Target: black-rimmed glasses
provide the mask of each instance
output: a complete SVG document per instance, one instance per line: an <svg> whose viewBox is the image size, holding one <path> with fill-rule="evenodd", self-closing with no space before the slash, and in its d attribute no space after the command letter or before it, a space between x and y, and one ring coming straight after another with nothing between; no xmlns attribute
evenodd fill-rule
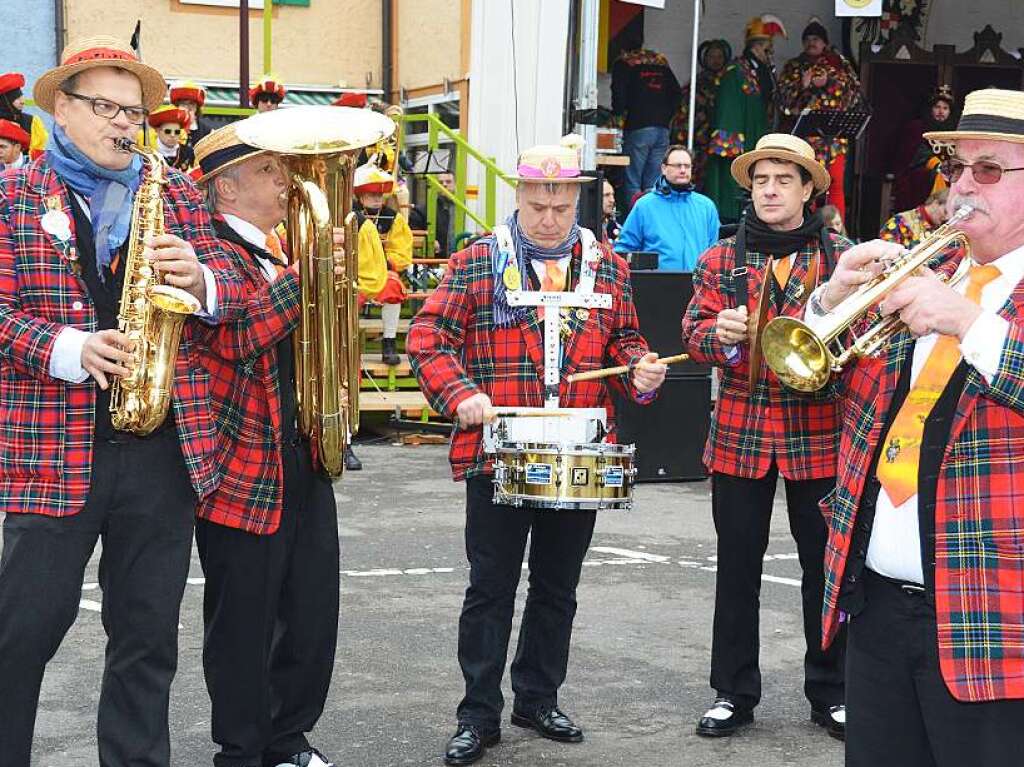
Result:
<svg viewBox="0 0 1024 767"><path fill-rule="evenodd" d="M994 162L981 160L970 164L955 158L950 158L942 164L942 174L951 183L958 181L963 174L965 168L970 167L973 178L978 184L989 185L999 182L1003 173L1014 172L1024 170L1024 167L1010 168L1004 168Z"/></svg>
<svg viewBox="0 0 1024 767"><path fill-rule="evenodd" d="M140 106L123 106L107 99L87 96L67 91L61 91L66 95L71 98L90 103L94 114L112 121L120 112L124 112L126 119L133 125L143 125L149 113L146 109Z"/></svg>

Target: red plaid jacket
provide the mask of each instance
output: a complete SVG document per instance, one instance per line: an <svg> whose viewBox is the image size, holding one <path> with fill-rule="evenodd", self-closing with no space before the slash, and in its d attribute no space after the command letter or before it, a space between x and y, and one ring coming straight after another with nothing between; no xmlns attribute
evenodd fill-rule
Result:
<svg viewBox="0 0 1024 767"><path fill-rule="evenodd" d="M238 320L207 328L203 334L204 346L200 352L201 363L210 376L210 391L217 432L217 461L222 470L222 480L217 489L200 502L197 513L200 518L256 534L273 534L279 526L282 505L281 412L276 344L297 326L301 308L299 280L292 270L286 270L272 282L268 281L252 258L241 245L221 240L250 298L245 312Z"/></svg>
<svg viewBox="0 0 1024 767"><path fill-rule="evenodd" d="M520 326L493 328L492 300L494 288L490 250L493 239L488 237L451 256L443 281L414 319L407 340L407 350L416 376L433 409L453 419L460 403L477 392L486 393L495 406L541 406L543 402L543 324L537 308L529 308ZM604 245L593 292L613 294L611 309L591 310L585 320L573 311L569 318L571 336L564 346L559 402L566 407L606 407L612 429L613 405L605 380L630 397L639 395L625 377L565 384L567 374L628 363L649 351L646 342L639 333L627 263ZM481 428L454 431L449 455L455 481L493 470L483 453Z"/></svg>
<svg viewBox="0 0 1024 767"><path fill-rule="evenodd" d="M682 321L682 341L694 361L719 366L721 374L718 398L703 458L708 470L745 478L763 477L775 461L783 477L796 480L825 478L835 476L838 435L837 409L831 389L816 394L799 394L783 387L773 372L762 361L759 381L753 393L748 392L749 345L738 346L739 356L731 365L715 333L716 317L723 308L736 308L736 279L747 279L749 317L755 315L764 280L767 256L749 251L746 278L732 276L735 265L735 237L718 242L702 254L693 275L694 294ZM797 254L787 286L781 314L801 317L805 304L801 286L813 259L819 259L818 282L826 281L829 275L824 254L809 244ZM833 234L834 260L851 244L843 238ZM766 321L779 315L773 301L769 301Z"/></svg>
<svg viewBox="0 0 1024 767"><path fill-rule="evenodd" d="M30 512L59 517L77 513L83 506L90 486L96 383L91 379L77 385L49 377L50 358L57 334L67 325L90 333L97 329L97 318L84 281L75 274L58 239L41 228L40 219L47 209L47 200L56 200L71 222L73 243L74 225L68 193L43 156L22 168L10 170L0 176L0 456L0 512ZM199 320L189 320L185 325L175 371L173 404L176 426L193 486L199 498L211 492L220 480L215 454L216 440L210 411L208 374L199 367L194 335ZM166 230L190 242L201 260L212 269L217 280L219 315L226 317L240 310L242 295L238 279L224 260L195 186L180 172L171 170L164 196Z"/></svg>
<svg viewBox="0 0 1024 767"><path fill-rule="evenodd" d="M1011 325L997 375L990 385L971 367L956 411L938 479L935 515L935 591L939 657L942 675L952 695L960 701L982 701L1024 697L1024 479L1020 467L1024 438L1024 285L1020 283L1000 313ZM829 527L825 558L826 585L823 618L824 646L829 645L839 629L838 599L861 497L874 452L880 439L905 357L913 352L912 338L905 332L896 337L884 357L862 359L850 365L842 378L840 462L836 490L821 502Z"/></svg>

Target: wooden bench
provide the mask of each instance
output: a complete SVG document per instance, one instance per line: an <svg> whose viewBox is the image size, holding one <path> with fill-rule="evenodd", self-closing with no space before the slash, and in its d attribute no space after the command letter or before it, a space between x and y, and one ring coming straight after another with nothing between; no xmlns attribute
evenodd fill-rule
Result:
<svg viewBox="0 0 1024 767"><path fill-rule="evenodd" d="M401 414L416 417L421 417L424 411L433 416L438 415L429 406L425 397L420 391L401 391L389 392L361 391L359 395L360 412L401 412Z"/></svg>

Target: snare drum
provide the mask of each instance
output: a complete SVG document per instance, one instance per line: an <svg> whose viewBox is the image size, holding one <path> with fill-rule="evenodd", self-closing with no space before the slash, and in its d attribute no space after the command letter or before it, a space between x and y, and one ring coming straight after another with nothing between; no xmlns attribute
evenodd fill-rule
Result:
<svg viewBox="0 0 1024 767"><path fill-rule="evenodd" d="M632 491L636 470L633 466L635 446L603 443L500 442L496 445L494 463L495 503L538 508L579 510L630 509L632 505Z"/></svg>

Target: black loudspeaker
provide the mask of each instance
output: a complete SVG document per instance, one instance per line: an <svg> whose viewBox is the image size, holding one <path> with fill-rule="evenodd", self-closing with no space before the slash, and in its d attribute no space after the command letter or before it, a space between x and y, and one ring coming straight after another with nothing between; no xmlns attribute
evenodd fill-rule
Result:
<svg viewBox="0 0 1024 767"><path fill-rule="evenodd" d="M597 180L580 184L580 193L578 207L578 224L582 227L589 229L600 242L602 238L603 230L603 186L604 174L600 171L582 171L580 176L591 177Z"/></svg>
<svg viewBox="0 0 1024 767"><path fill-rule="evenodd" d="M706 476L702 457L710 426L711 406L711 380L709 374L667 378L656 400L648 405L640 405L617 398L618 442L624 444L633 443L636 447L635 463L638 482L694 480L703 480Z"/></svg>
<svg viewBox="0 0 1024 767"><path fill-rule="evenodd" d="M693 293L692 274L687 272L657 271L631 273L634 304L636 308L641 333L646 339L651 350L656 351L663 357L682 353L681 327L682 319ZM710 374L710 367L686 361L670 367L669 377L699 373Z"/></svg>

